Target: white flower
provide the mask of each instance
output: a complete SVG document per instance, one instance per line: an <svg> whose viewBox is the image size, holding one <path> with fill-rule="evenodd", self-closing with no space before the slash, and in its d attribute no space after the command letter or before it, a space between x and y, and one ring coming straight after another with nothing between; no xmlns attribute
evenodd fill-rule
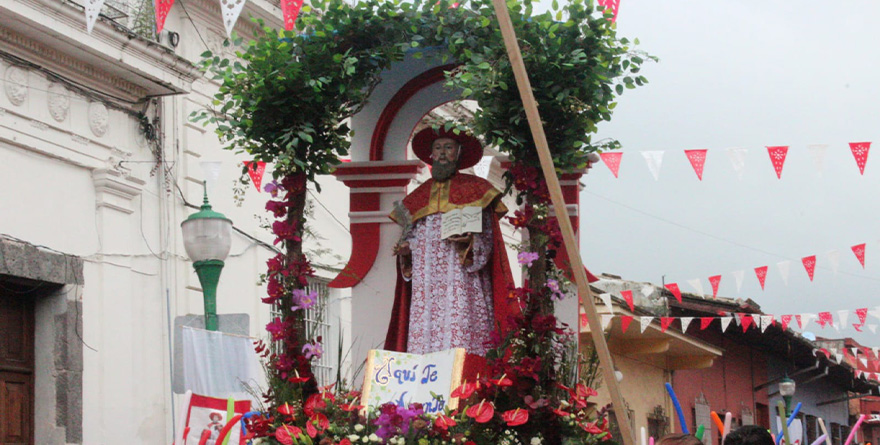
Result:
<svg viewBox="0 0 880 445"><path fill-rule="evenodd" d="M361 432L364 428L365 427L361 424L357 424L354 426L354 430L357 432Z"/></svg>
<svg viewBox="0 0 880 445"><path fill-rule="evenodd" d="M539 437L533 437L530 442L530 445L540 445L542 442L541 438Z"/></svg>
<svg viewBox="0 0 880 445"><path fill-rule="evenodd" d="M353 434L346 437L353 442L357 442L357 441L360 437L360 436Z"/></svg>
<svg viewBox="0 0 880 445"><path fill-rule="evenodd" d="M369 436L369 441L375 442L379 442L380 440L380 438L374 433Z"/></svg>
<svg viewBox="0 0 880 445"><path fill-rule="evenodd" d="M368 438L370 437L365 436L361 438L361 441L364 443L368 443L370 439Z"/></svg>

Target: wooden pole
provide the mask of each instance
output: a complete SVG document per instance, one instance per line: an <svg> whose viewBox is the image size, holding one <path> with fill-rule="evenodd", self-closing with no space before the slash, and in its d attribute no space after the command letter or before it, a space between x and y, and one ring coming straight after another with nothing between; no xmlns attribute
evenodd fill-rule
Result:
<svg viewBox="0 0 880 445"><path fill-rule="evenodd" d="M590 327L590 332L600 361L600 365L611 396L615 414L624 445L635 445L635 440L626 408L616 377L612 359L594 302L594 296L590 289L581 259L571 223L566 207L537 106L509 14L505 0L493 0L493 4L516 81L523 103L554 209L561 230L580 298L580 303L586 313Z"/></svg>

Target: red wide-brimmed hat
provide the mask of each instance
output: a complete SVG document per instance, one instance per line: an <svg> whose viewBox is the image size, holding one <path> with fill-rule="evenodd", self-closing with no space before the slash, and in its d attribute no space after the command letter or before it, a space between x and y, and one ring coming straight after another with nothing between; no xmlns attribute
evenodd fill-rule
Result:
<svg viewBox="0 0 880 445"><path fill-rule="evenodd" d="M223 416L221 413L217 412L212 412L209 414L209 418L212 420L218 421L222 420Z"/></svg>
<svg viewBox="0 0 880 445"><path fill-rule="evenodd" d="M421 160L430 165L434 162L431 158L432 150L432 144L436 139L443 138L449 138L454 140L461 145L461 152L459 158L458 169L461 170L474 166L482 159L483 153L483 147L477 138L463 132L456 134L452 130L447 131L443 128L436 130L429 127L418 132L413 138L412 145L414 154Z"/></svg>

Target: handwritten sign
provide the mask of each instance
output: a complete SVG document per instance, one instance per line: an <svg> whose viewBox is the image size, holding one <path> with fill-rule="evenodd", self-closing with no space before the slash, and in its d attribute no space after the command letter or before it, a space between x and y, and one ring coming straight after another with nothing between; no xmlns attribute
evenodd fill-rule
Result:
<svg viewBox="0 0 880 445"><path fill-rule="evenodd" d="M450 398L450 392L461 384L461 378L466 349L456 348L423 355L396 352L381 350L371 350L368 355L361 404L367 407L376 407L389 402L404 407L414 403L422 404L426 413L438 413L447 408L455 409L459 400Z"/></svg>

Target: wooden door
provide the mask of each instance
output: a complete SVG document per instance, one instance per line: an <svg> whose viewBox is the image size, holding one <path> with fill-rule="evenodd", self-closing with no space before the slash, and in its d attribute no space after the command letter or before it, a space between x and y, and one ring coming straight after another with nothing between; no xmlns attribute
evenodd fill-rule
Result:
<svg viewBox="0 0 880 445"><path fill-rule="evenodd" d="M34 311L33 296L17 287L8 283L0 283L0 444L21 444L30 445L34 443Z"/></svg>

